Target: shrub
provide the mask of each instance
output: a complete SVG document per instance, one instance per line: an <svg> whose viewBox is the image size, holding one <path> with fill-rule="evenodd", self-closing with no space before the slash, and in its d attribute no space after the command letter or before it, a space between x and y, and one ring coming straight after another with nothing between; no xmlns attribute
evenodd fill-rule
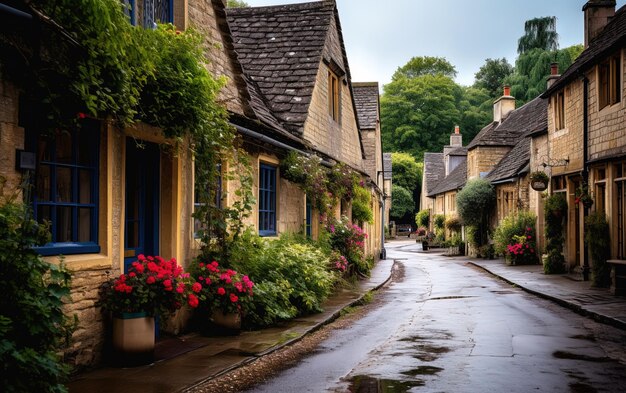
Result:
<svg viewBox="0 0 626 393"><path fill-rule="evenodd" d="M536 239L534 229L529 226L525 228L523 235L513 235L510 245L507 245L506 257L508 261L515 265L530 264L534 264L537 262Z"/></svg>
<svg viewBox="0 0 626 393"><path fill-rule="evenodd" d="M450 216L448 217L447 217L444 224L446 229L452 232L460 232L462 228L462 222L458 216Z"/></svg>
<svg viewBox="0 0 626 393"><path fill-rule="evenodd" d="M428 228L430 224L429 219L430 221L430 211L427 209L423 209L425 210L421 210L416 214L415 219L417 226L420 227Z"/></svg>
<svg viewBox="0 0 626 393"><path fill-rule="evenodd" d="M373 222L373 213L371 207L371 195L369 191L364 187L359 185L355 189L355 195L352 201L352 218L355 222L364 223L366 222L372 224Z"/></svg>
<svg viewBox="0 0 626 393"><path fill-rule="evenodd" d="M417 236L425 236L427 232L427 231L425 227L418 227L416 231Z"/></svg>
<svg viewBox="0 0 626 393"><path fill-rule="evenodd" d="M0 379L0 387L3 392L64 392L69 369L62 363L59 353L71 336L73 325L62 309L64 299L69 296L70 286L70 273L63 264L55 265L46 262L33 250L31 246L45 244L50 237L46 227L29 218L28 208L22 204L10 201L0 206L0 281L2 295L0 299L0 361L2 368Z"/></svg>
<svg viewBox="0 0 626 393"><path fill-rule="evenodd" d="M330 251L321 244L306 241L294 236L283 236L278 240L269 241L248 230L241 237L232 258L227 265L235 270L247 272L254 285L254 296L250 302L243 320L244 325L248 327L259 327L268 326L307 313L321 311L321 304L327 298L340 275L330 270Z"/></svg>
<svg viewBox="0 0 626 393"><path fill-rule="evenodd" d="M494 189L488 180L481 179L474 179L468 181L463 189L457 195L457 205L459 216L466 225L475 227L475 235L474 239L478 246L486 243L489 229L489 216L495 204L496 199Z"/></svg>
<svg viewBox="0 0 626 393"><path fill-rule="evenodd" d="M534 214L528 211L518 211L520 212L510 214L503 219L494 232L494 244L495 252L501 255L505 255L507 252L507 247L514 243L514 236L520 236L525 235L527 228L531 228L533 232L532 236L534 237L534 231L536 220L536 218Z"/></svg>
<svg viewBox="0 0 626 393"><path fill-rule="evenodd" d="M401 219L406 214L413 212L415 205L412 193L408 190L400 186L394 184L392 187L392 201L390 213L390 216L394 218Z"/></svg>
<svg viewBox="0 0 626 393"><path fill-rule="evenodd" d="M563 229L565 222L567 210L567 202L563 193L557 193L547 197L544 204L546 244L546 257L544 261L544 272L547 274L555 274L565 272L565 260L562 254L564 240Z"/></svg>
<svg viewBox="0 0 626 393"><path fill-rule="evenodd" d="M365 260L364 249L364 242L367 236L359 226L351 224L346 217L342 217L342 221L332 220L328 222L326 229L329 236L329 243L332 249L345 257L348 261L348 274L358 274L367 275L373 266Z"/></svg>
<svg viewBox="0 0 626 393"><path fill-rule="evenodd" d="M608 287L610 284L610 265L606 262L610 257L610 229L605 214L600 212L593 212L585 220L585 243L589 250L592 262L592 277L593 285L597 287Z"/></svg>
<svg viewBox="0 0 626 393"><path fill-rule="evenodd" d="M434 216L433 220L433 224L436 230L437 229L443 229L444 227L445 222L446 218L445 215L441 214L438 214Z"/></svg>

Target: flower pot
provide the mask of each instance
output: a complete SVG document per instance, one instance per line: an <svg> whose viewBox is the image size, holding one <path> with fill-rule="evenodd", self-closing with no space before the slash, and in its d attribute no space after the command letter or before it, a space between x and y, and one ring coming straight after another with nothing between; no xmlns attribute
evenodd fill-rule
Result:
<svg viewBox="0 0 626 393"><path fill-rule="evenodd" d="M241 318L240 313L236 312L228 313L230 312L225 313L220 310L214 310L211 315L211 320L217 333L225 335L236 335L240 334L241 330Z"/></svg>
<svg viewBox="0 0 626 393"><path fill-rule="evenodd" d="M112 340L114 360L117 365L124 367L129 367L143 365L152 363L154 359L155 337L155 319L145 313L125 313L120 316L113 317L112 326Z"/></svg>

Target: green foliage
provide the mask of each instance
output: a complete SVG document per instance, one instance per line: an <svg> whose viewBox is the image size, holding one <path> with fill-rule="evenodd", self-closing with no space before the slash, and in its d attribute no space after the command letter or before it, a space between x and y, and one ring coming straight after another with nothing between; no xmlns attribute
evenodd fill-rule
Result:
<svg viewBox="0 0 626 393"><path fill-rule="evenodd" d="M445 215L441 214L438 214L434 216L433 220L433 224L436 229L444 229L445 222L446 218Z"/></svg>
<svg viewBox="0 0 626 393"><path fill-rule="evenodd" d="M487 58L484 64L475 75L474 87L480 89L484 89L488 92L490 99L497 99L502 93L502 89L504 85L504 81L506 77L513 73L513 67L505 58L497 59Z"/></svg>
<svg viewBox="0 0 626 393"><path fill-rule="evenodd" d="M610 286L610 266L607 262L610 257L610 228L605 214L601 212L592 212L585 220L585 243L589 250L592 262L592 275L593 285L597 287L606 287Z"/></svg>
<svg viewBox="0 0 626 393"><path fill-rule="evenodd" d="M398 68L392 77L393 81L403 78L415 78L427 75L440 75L452 78L456 78L457 72L454 66L448 62L445 58L425 56L426 57L413 57L403 66Z"/></svg>
<svg viewBox="0 0 626 393"><path fill-rule="evenodd" d="M421 183L423 168L423 163L418 163L414 157L407 153L395 152L391 154L393 178L393 184L397 185L411 191L421 188Z"/></svg>
<svg viewBox="0 0 626 393"><path fill-rule="evenodd" d="M392 202L390 212L391 217L399 219L403 217L407 214L413 212L415 204L411 192L404 188L394 184L392 186Z"/></svg>
<svg viewBox="0 0 626 393"><path fill-rule="evenodd" d="M457 208L459 216L466 225L474 227L476 231L474 240L479 245L485 244L489 228L489 218L496 201L495 192L494 188L489 181L482 179L472 179L467 182L465 186L457 195Z"/></svg>
<svg viewBox="0 0 626 393"><path fill-rule="evenodd" d="M230 8L242 8L249 7L249 4L246 2L242 0L228 0L227 3L227 7Z"/></svg>
<svg viewBox="0 0 626 393"><path fill-rule="evenodd" d="M418 212L415 217L416 224L419 228L420 227L428 228L430 223L430 211L427 209L423 209Z"/></svg>
<svg viewBox="0 0 626 393"><path fill-rule="evenodd" d="M448 218L447 216L444 225L447 230L458 233L461 231L463 225L461 219L457 216L449 216Z"/></svg>
<svg viewBox="0 0 626 393"><path fill-rule="evenodd" d="M372 224L373 222L373 213L371 207L371 195L369 191L365 188L361 186L357 186L355 189L355 193L354 197L352 201L352 217L353 221L358 222L362 224L366 222Z"/></svg>
<svg viewBox="0 0 626 393"><path fill-rule="evenodd" d="M250 327L260 327L267 326L308 313L321 311L321 304L329 295L338 278L337 274L331 271L329 253L322 247L312 242L304 242L291 236L283 236L278 240L271 241L261 238L251 231L245 231L237 243L232 259L228 261L228 265L238 271L247 272L254 284L254 295L244 318L244 323Z"/></svg>
<svg viewBox="0 0 626 393"><path fill-rule="evenodd" d="M291 151L281 162L281 176L290 181L299 185L304 192L321 215L329 215L336 203L334 199L329 196L329 189L328 172L321 164L321 160L318 156L312 155L307 157Z"/></svg>
<svg viewBox="0 0 626 393"><path fill-rule="evenodd" d="M59 353L71 336L73 325L70 320L63 312L62 307L70 292L70 273L63 264L57 265L47 263L32 249L32 245L41 245L50 240L46 227L31 219L27 207L13 201L8 201L0 207L0 278L3 294L0 298L0 361L2 368L0 379L0 387L3 392L66 392L64 383L67 379L69 368L62 363Z"/></svg>
<svg viewBox="0 0 626 393"><path fill-rule="evenodd" d="M567 213L567 202L563 193L556 193L547 197L544 204L546 244L546 250L547 256L544 262L544 272L548 274L564 273L565 269L565 260L562 254L564 242L564 236L563 232Z"/></svg>
<svg viewBox="0 0 626 393"><path fill-rule="evenodd" d="M347 264L346 269L348 274L353 275L368 275L373 265L373 261L366 259L364 251L364 243L367 236L359 226L350 223L346 217L342 217L340 221L336 220L332 220L327 224L326 229L328 236L328 241L331 248L342 256L347 259Z"/></svg>
<svg viewBox="0 0 626 393"><path fill-rule="evenodd" d="M525 210L511 213L502 220L494 232L494 244L495 252L500 255L503 255L507 254L507 246L514 243L514 236L521 236L525 234L527 228L531 228L534 231L536 220L535 216L532 212Z"/></svg>
<svg viewBox="0 0 626 393"><path fill-rule="evenodd" d="M526 21L524 28L525 32L523 36L518 39L518 53L523 54L531 50L536 49L547 51L554 51L558 49L558 35L556 31L556 17L552 16L553 17L546 17L534 18Z"/></svg>

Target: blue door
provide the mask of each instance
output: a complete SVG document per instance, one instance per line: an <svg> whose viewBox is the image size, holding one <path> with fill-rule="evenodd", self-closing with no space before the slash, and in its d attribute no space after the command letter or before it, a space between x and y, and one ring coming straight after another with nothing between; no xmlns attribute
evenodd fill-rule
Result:
<svg viewBox="0 0 626 393"><path fill-rule="evenodd" d="M159 189L160 167L160 155L159 146L155 144L136 140L132 138L127 138L126 150L125 183L125 199L124 269L126 273L131 263L136 260L139 254L150 255L158 255L159 249L158 239L159 215Z"/></svg>

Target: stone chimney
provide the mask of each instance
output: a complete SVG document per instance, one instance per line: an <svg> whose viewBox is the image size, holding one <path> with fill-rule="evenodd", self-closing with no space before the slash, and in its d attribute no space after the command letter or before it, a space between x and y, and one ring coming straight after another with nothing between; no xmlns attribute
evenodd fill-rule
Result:
<svg viewBox="0 0 626 393"><path fill-rule="evenodd" d="M614 15L615 13L616 0L589 0L583 7L582 9L584 13L584 47L587 48L591 40L599 34Z"/></svg>
<svg viewBox="0 0 626 393"><path fill-rule="evenodd" d="M510 86L504 86L503 96L497 99L494 103L493 111L494 115L494 122L501 122L509 113L515 109L515 98L510 95Z"/></svg>
<svg viewBox="0 0 626 393"><path fill-rule="evenodd" d="M554 62L556 63L551 63L550 68L550 74L547 79L547 89L549 89L555 82L559 77L560 79L560 75L558 72L558 63Z"/></svg>
<svg viewBox="0 0 626 393"><path fill-rule="evenodd" d="M443 152L444 156L445 172L445 176L448 176L451 171L455 169L458 164L455 160L450 161L450 152L455 149L462 147L462 136L460 133L460 128L457 124L454 131L450 136L450 145L444 146Z"/></svg>

